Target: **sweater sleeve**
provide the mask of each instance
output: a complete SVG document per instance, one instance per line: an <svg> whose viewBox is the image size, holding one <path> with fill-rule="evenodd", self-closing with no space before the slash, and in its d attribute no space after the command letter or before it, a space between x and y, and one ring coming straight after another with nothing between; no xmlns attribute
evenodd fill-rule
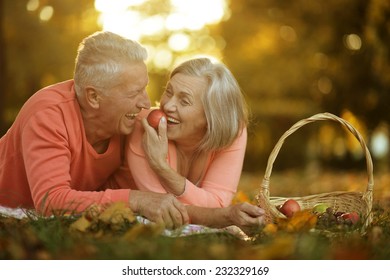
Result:
<svg viewBox="0 0 390 280"><path fill-rule="evenodd" d="M72 150L70 143L71 136L66 128L66 124L62 116L62 112L58 108L54 107L36 113L32 116L23 129L22 138L22 143L24 158L24 163L32 197L36 210L43 213L48 214L59 211L64 212L82 211L92 204L103 204L118 201L128 202L129 190L115 190L95 191L107 180L108 168L114 168L102 160L98 169L94 169L89 166L87 161L79 160L75 155L82 159L86 157L82 152ZM86 182L85 184L75 185L80 182ZM87 143L77 143L84 146Z"/></svg>
<svg viewBox="0 0 390 280"><path fill-rule="evenodd" d="M184 203L197 206L208 207L225 207L231 204L232 199L237 190L242 170L247 140L247 131L245 127L240 135L231 146L214 153L208 164L203 178L198 186L187 180L184 193L178 198Z"/></svg>

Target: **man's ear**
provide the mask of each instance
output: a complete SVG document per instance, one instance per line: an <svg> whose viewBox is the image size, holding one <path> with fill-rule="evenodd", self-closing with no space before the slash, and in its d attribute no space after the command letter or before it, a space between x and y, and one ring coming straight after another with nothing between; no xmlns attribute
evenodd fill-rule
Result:
<svg viewBox="0 0 390 280"><path fill-rule="evenodd" d="M85 88L85 98L87 103L93 108L98 109L100 105L100 102L101 98L99 92L94 87L90 86L89 86Z"/></svg>

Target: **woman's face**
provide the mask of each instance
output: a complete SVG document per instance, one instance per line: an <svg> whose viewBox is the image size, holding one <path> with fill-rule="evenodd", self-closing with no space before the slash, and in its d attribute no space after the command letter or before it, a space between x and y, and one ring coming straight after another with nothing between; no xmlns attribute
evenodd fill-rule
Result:
<svg viewBox="0 0 390 280"><path fill-rule="evenodd" d="M166 113L167 117L168 130L167 131L168 139L175 141L178 145L196 146L205 135L207 128L207 123L201 98L207 88L207 79L203 77L202 78L176 73L168 82L165 91L160 100L160 108Z"/></svg>

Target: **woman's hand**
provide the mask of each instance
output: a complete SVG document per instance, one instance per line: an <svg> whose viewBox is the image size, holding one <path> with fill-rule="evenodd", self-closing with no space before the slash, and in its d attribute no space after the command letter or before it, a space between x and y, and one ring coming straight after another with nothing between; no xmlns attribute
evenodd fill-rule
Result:
<svg viewBox="0 0 390 280"><path fill-rule="evenodd" d="M231 205L226 208L226 218L230 221L231 225L235 225L242 229L247 235L251 235L264 225L265 219L265 211L261 208L257 206L245 202L242 203Z"/></svg>
<svg viewBox="0 0 390 280"><path fill-rule="evenodd" d="M145 130L143 138L143 148L147 159L151 168L157 175L161 184L166 191L173 194L177 196L181 195L184 192L185 188L186 179L171 168L167 161L168 151L167 124L165 117L162 117L159 124L157 131L149 125L146 119L142 119L142 124Z"/></svg>
<svg viewBox="0 0 390 280"><path fill-rule="evenodd" d="M143 138L143 147L148 161L153 170L160 169L167 165L166 158L167 160L168 149L167 126L165 116L160 121L159 126L157 131L152 127L147 122L146 118L142 119L142 124L144 128L145 132Z"/></svg>
<svg viewBox="0 0 390 280"><path fill-rule="evenodd" d="M265 221L265 211L259 207L246 202L242 203L236 204L223 208L208 208L189 205L186 206L191 222L191 223L203 225L215 228L222 228L234 225L239 227L248 235L253 235L253 233L257 232L259 228L263 226Z"/></svg>

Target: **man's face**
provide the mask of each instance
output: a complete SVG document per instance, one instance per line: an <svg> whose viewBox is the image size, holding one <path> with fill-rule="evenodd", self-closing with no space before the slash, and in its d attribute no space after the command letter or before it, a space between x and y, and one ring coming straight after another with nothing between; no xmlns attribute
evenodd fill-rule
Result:
<svg viewBox="0 0 390 280"><path fill-rule="evenodd" d="M140 62L129 65L126 65L117 85L109 89L105 89L104 93L100 95L99 111L99 118L102 124L101 130L105 132L110 137L115 134L127 135L132 132L135 122L136 115L144 108L150 108L150 101L147 94L146 88L149 82L146 63Z"/></svg>

